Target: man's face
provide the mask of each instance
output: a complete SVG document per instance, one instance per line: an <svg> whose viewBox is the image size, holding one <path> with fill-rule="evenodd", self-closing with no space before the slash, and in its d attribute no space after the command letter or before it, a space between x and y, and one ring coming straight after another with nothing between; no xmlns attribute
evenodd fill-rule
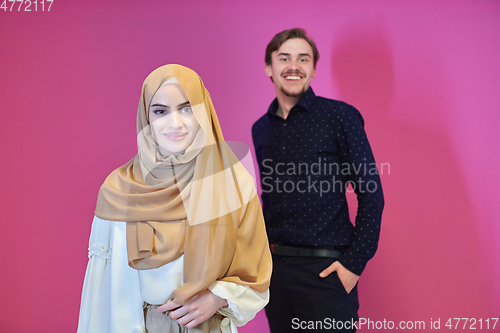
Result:
<svg viewBox="0 0 500 333"><path fill-rule="evenodd" d="M271 77L275 86L277 95L281 93L286 96L291 97L300 97L308 90L311 79L315 76L315 72L312 49L309 43L305 40L301 38L293 38L284 42L278 50L272 53L272 65L266 65L266 75Z"/></svg>

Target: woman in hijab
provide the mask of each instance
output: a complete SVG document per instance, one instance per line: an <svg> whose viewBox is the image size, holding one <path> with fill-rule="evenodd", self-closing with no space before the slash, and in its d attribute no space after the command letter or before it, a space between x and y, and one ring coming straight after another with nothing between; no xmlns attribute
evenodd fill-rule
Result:
<svg viewBox="0 0 500 333"><path fill-rule="evenodd" d="M260 204L253 179L225 141L209 94L200 78L194 71L179 65L167 65L154 70L144 81L137 116L138 153L127 163L110 174L100 188L89 244L89 261L83 287L78 332L197 332L237 332L236 327L246 324L268 302L268 289L271 272L271 258Z"/></svg>

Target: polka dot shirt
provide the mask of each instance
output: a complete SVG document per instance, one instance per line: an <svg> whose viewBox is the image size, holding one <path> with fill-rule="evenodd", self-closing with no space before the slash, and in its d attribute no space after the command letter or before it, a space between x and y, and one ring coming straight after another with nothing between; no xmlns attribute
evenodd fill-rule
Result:
<svg viewBox="0 0 500 333"><path fill-rule="evenodd" d="M270 244L311 247L332 247L340 250L344 253L339 261L348 269L356 274L360 275L377 250L384 199L377 167L364 128L364 122L360 113L353 107L343 102L316 96L311 87L291 110L286 120L276 115L278 104L276 98L271 104L267 113L252 126L252 135L259 167L262 190L263 210ZM349 218L346 191L353 191L357 194L358 209L354 227Z"/></svg>

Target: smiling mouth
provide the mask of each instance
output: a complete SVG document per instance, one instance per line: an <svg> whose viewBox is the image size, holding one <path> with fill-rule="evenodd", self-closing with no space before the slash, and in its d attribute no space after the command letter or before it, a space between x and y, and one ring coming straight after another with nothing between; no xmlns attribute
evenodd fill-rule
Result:
<svg viewBox="0 0 500 333"><path fill-rule="evenodd" d="M168 139L172 141L181 141L183 139L187 136L187 133L164 133L164 136Z"/></svg>
<svg viewBox="0 0 500 333"><path fill-rule="evenodd" d="M283 78L288 81L297 81L303 78L301 77L303 76L297 75L283 75Z"/></svg>

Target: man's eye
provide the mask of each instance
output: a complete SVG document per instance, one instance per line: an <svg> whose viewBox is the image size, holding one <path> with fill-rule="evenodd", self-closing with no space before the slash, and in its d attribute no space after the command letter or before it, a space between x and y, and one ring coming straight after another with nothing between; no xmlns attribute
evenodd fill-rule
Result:
<svg viewBox="0 0 500 333"><path fill-rule="evenodd" d="M284 62L285 62L289 59L285 58L281 58L280 60Z"/></svg>
<svg viewBox="0 0 500 333"><path fill-rule="evenodd" d="M183 113L188 113L192 112L192 108L190 107L185 107L181 109L180 112Z"/></svg>

